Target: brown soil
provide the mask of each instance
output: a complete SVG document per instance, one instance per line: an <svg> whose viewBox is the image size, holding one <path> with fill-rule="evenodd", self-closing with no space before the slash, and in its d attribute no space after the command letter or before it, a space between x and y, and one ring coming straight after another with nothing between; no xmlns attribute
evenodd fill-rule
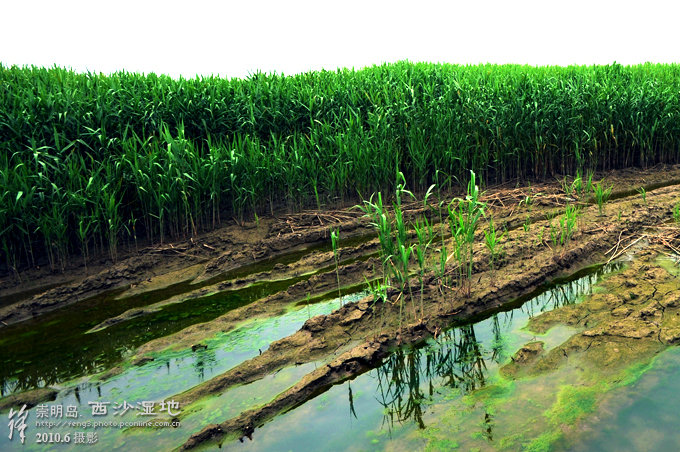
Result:
<svg viewBox="0 0 680 452"><path fill-rule="evenodd" d="M511 358L510 362L501 368L501 375L508 377L516 377L524 373L528 366L526 365L533 363L544 352L544 343L540 341L533 341L535 342L530 342L521 347Z"/></svg>

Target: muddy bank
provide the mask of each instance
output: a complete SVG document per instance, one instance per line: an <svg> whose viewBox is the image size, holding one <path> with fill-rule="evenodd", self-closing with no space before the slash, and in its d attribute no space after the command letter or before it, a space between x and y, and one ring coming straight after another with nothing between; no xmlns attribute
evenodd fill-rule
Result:
<svg viewBox="0 0 680 452"><path fill-rule="evenodd" d="M290 264L277 263L271 270L253 273L211 285L196 284L200 289L189 290L183 293L140 308L130 309L115 317L109 318L93 328L88 332L98 331L133 318L156 312L171 304L190 302L191 300L231 291L237 291L268 282L291 280L308 275L308 278L294 284L285 291L285 297L279 296L267 297L259 303L271 304L273 297L280 306L287 301L295 301L308 293L315 296L331 290L333 284L337 287L333 252L319 252L304 256L299 260ZM362 281L361 274L371 277L376 266L380 264L369 257L375 253L377 243L373 241L354 247L338 249L339 269L338 274L343 275L343 285L353 285ZM354 265L369 260L368 265ZM255 309L251 307L249 312L254 313ZM118 297L125 296L127 292Z"/></svg>
<svg viewBox="0 0 680 452"><path fill-rule="evenodd" d="M297 333L273 344L267 352L206 383L178 396L185 404L207 395L221 392L236 384L243 384L255 380L284 366L330 356L355 343L359 344L336 359L331 358L332 366L325 370L319 370L301 383L292 393L285 393L270 404L263 413L249 412L234 420L208 427L188 441L186 447L192 447L207 438L222 435L247 435L254 424L305 401L316 393L312 388L315 384L325 386L351 377L362 371L378 364L393 344L419 342L452 324L498 308L511 300L534 290L550 279L571 271L594 259L601 259L621 241L621 237L640 233L644 227L668 220L672 208L677 201L678 188L662 188L655 193L654 202L642 207L636 200L610 202L605 209L619 211L616 219L600 217L596 207L587 208L579 224L580 233L574 236L573 242L568 248L554 249L544 240L536 240L536 230L550 228L550 222L532 224L528 231L521 231L507 242L507 254L499 269L492 272L480 264L473 278L475 282L470 298L463 297L457 289L444 287L431 276L425 283L426 310L422 322L418 322L417 308L413 305L413 316L407 302L406 311L411 324L401 326L396 293L391 296L392 303L371 305L370 298L320 319L312 319ZM533 243L528 240L529 236L535 237ZM528 255L533 256L530 261L525 260Z"/></svg>
<svg viewBox="0 0 680 452"><path fill-rule="evenodd" d="M54 274L44 267L22 271L20 282L12 275L5 275L0 280L0 323L9 324L36 317L45 313L112 290L140 287L134 293L139 293L146 285L163 275L179 272L195 263L204 267L191 276L198 282L247 265L328 241L329 227L339 227L344 238L371 234L369 222L356 210L345 209L333 212L304 212L272 218L263 217L256 223L232 224L194 238L145 247L135 251L129 246L128 251L120 250L121 259L115 266L105 256L101 256L85 268L79 258L70 259L66 274ZM553 214L549 212L520 212L519 203L528 196L532 197L535 209L562 206L567 202L591 202L590 197L584 197L565 189L565 181L570 182L571 177L551 183L534 182L531 187L509 188L517 183L488 188L484 199L509 229L521 227L527 220L534 222ZM615 186L614 196L635 196L635 189L644 186L651 190L680 182L680 165L655 167L646 170L632 169L596 174L594 180L604 179ZM423 212L422 206L415 202L405 206L405 216L409 218ZM454 191L443 195L448 199L461 193Z"/></svg>
<svg viewBox="0 0 680 452"><path fill-rule="evenodd" d="M203 237L165 246L157 246L142 250L139 255L130 257L112 265L89 268L91 274L29 297L25 300L17 302L8 299L5 306L0 307L0 327L35 317L111 291L126 289L132 294L138 294L145 290L159 290L183 280L198 283L205 281L210 282L211 278L231 272L238 276L238 269L290 253L302 252L310 248L329 248L328 227L319 227L268 237L273 221L262 222L260 228L245 230L230 227ZM368 241L368 225L358 220L353 220L342 224L343 237L349 239L354 236L365 236ZM186 266L202 265L187 273ZM74 272L70 277L75 278L79 272Z"/></svg>
<svg viewBox="0 0 680 452"><path fill-rule="evenodd" d="M7 411L11 408L26 405L27 408L31 408L39 404L55 400L59 391L52 388L41 388L12 395L0 399L0 412Z"/></svg>

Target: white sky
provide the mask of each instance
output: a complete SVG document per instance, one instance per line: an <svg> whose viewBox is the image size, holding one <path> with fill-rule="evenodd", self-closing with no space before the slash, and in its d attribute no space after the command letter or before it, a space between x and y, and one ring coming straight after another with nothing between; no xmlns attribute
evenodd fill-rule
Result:
<svg viewBox="0 0 680 452"><path fill-rule="evenodd" d="M463 63L524 63L533 65L610 63L679 62L678 12L672 1L647 0L638 2L589 0L535 1L524 0L447 2L424 1L401 3L397 1L349 0L338 1L316 0L245 1L67 0L3 0L0 4L0 60L3 65L59 66L108 73L118 70L164 73L175 77L216 74L229 77L242 77L257 70L290 74L321 68L359 67L400 60Z"/></svg>

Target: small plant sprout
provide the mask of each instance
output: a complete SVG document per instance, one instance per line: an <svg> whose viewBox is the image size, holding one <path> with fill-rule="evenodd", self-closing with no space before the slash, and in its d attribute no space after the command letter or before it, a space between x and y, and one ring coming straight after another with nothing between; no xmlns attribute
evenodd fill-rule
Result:
<svg viewBox="0 0 680 452"><path fill-rule="evenodd" d="M646 207L647 204L646 197L646 195L647 193L644 187L642 186L635 190L641 195L641 196Z"/></svg>
<svg viewBox="0 0 680 452"><path fill-rule="evenodd" d="M338 290L338 297L342 306L342 300L339 273L338 248L339 236L339 231L336 227L336 229L332 229L330 233L332 246L334 257Z"/></svg>
<svg viewBox="0 0 680 452"><path fill-rule="evenodd" d="M556 251L559 240L559 231L555 227L551 221L550 225L550 240L553 246L553 251Z"/></svg>
<svg viewBox="0 0 680 452"><path fill-rule="evenodd" d="M423 302L424 280L426 261L426 257L427 251L431 244L434 236L433 229L425 215L422 215L422 221L417 219L415 224L413 225L417 238L417 243L415 247L416 258L419 266L420 293L421 321L424 317L424 306ZM435 186L433 183L428 189L423 200L423 207L426 209L428 205L428 200Z"/></svg>
<svg viewBox="0 0 680 452"><path fill-rule="evenodd" d="M593 186L593 190L595 197L596 202L598 206L600 216L604 215L603 214L604 208L604 204L608 201L611 195L613 188L613 184L606 187L603 182L598 182Z"/></svg>
<svg viewBox="0 0 680 452"><path fill-rule="evenodd" d="M580 198L584 197L586 195L591 192L592 188L593 171L588 171L586 179L584 181L581 171L577 170L575 179L572 183L571 187L574 194L578 194Z"/></svg>
<svg viewBox="0 0 680 452"><path fill-rule="evenodd" d="M571 239L576 228L577 222L579 216L579 212L578 208L572 205L566 205L565 215L559 219L560 229L560 244L566 248Z"/></svg>
<svg viewBox="0 0 680 452"><path fill-rule="evenodd" d="M367 290L370 292L373 297L373 303L383 302L387 300L387 292L388 286L380 282L380 280L376 280L373 282L369 280L364 276L365 281L367 286Z"/></svg>
<svg viewBox="0 0 680 452"><path fill-rule="evenodd" d="M582 195L583 193L584 184L580 170L577 170L576 175L571 185L571 189L575 194Z"/></svg>
<svg viewBox="0 0 680 452"><path fill-rule="evenodd" d="M592 191L593 183L592 181L594 173L592 171L588 171L586 184L585 185L582 189L582 194L584 195L591 192Z"/></svg>
<svg viewBox="0 0 680 452"><path fill-rule="evenodd" d="M571 196L573 190L573 186L567 182L567 178L568 177L564 176L561 184L564 192L566 196Z"/></svg>
<svg viewBox="0 0 680 452"><path fill-rule="evenodd" d="M356 206L368 217L373 221L371 223L377 231L381 248L381 257L383 277L387 278L388 271L387 266L391 261L391 256L395 255L395 246L392 237L392 224L388 213L383 204L381 193L378 192L376 201L373 203L373 194L368 201L364 201L364 205Z"/></svg>
<svg viewBox="0 0 680 452"><path fill-rule="evenodd" d="M490 218L489 223L489 231L484 231L485 237L485 244L490 253L490 267L492 271L495 270L495 264L497 263L497 259L502 255L503 249L502 251L503 246L499 242L507 232L504 232L499 236L494 224L493 219L494 218Z"/></svg>
<svg viewBox="0 0 680 452"><path fill-rule="evenodd" d="M543 238L545 231L545 229L544 228L540 228L537 238L537 243L540 244L544 242Z"/></svg>
<svg viewBox="0 0 680 452"><path fill-rule="evenodd" d="M533 198L531 193L527 195L520 201L519 205L521 206L522 204L526 205L531 211L531 207L533 204Z"/></svg>
<svg viewBox="0 0 680 452"><path fill-rule="evenodd" d="M676 223L680 223L680 204L676 204L672 211L673 218Z"/></svg>
<svg viewBox="0 0 680 452"><path fill-rule="evenodd" d="M405 189L406 181L405 177L402 172L397 172L397 182L396 186L394 208L396 235L396 260L400 266L393 266L393 272L396 278L400 283L402 288L401 292L405 294L407 287L412 303L414 303L409 275L409 261L414 247L408 243L408 236L406 228L406 222L403 217L402 204L402 196L406 194L415 200L415 196L409 191ZM415 316L415 304L414 306L414 318Z"/></svg>
<svg viewBox="0 0 680 452"><path fill-rule="evenodd" d="M434 269L435 273L442 283L445 283L444 278L446 271L446 266L448 254L445 239L445 224L442 217L442 210L445 204L446 203L442 200L441 191L441 184L450 180L450 176L442 183L439 180L440 170L436 170L435 175L438 202L436 208L439 221L441 245L439 250L439 259L437 263L435 260Z"/></svg>

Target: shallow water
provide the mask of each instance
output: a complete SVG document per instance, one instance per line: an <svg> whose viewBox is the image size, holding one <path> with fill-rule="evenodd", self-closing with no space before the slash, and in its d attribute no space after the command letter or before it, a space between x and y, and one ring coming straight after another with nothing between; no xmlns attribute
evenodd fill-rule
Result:
<svg viewBox="0 0 680 452"><path fill-rule="evenodd" d="M590 419L587 426L581 426L577 436L573 435L567 439L555 445L555 450L582 452L591 451L680 451L680 435L678 409L680 403L680 349L673 347L660 354L656 359L651 370L647 371L639 380L629 386L612 392Z"/></svg>
<svg viewBox="0 0 680 452"><path fill-rule="evenodd" d="M498 368L508 361L511 354L525 343L535 340L543 340L546 351L559 345L576 332L573 328L558 326L539 336L523 329L530 317L578 301L582 296L592 292L594 284L605 274L620 268L620 264L613 264L570 281L561 283L535 296L514 309L496 313L475 323L454 328L420 348L405 347L397 350L379 367L331 389L299 407L278 417L256 430L251 441L224 443L222 449L243 451L294 450L418 450L428 448L439 450L459 447L467 451L473 444L490 445L496 437L509 435L497 419L501 417L486 405L472 402L475 398L488 392L492 397L504 397L517 390L525 391L520 385L500 383ZM554 391L555 380L569 378L565 373L538 379L530 390L546 394ZM474 438L457 438L456 428L467 431L472 424ZM448 423L450 430L442 437L437 430ZM453 413L464 413L460 419L446 420ZM532 406L525 406L519 415L529 415ZM204 448L216 447L213 443Z"/></svg>
<svg viewBox="0 0 680 452"><path fill-rule="evenodd" d="M132 308L147 306L204 285L192 286L190 281L180 283L161 289L129 297L117 299L124 289L113 291L46 314L35 320L31 320L0 329L0 397L17 392L57 384L80 376L93 374L107 369L119 363L124 356L148 341L177 332L191 325L212 320L228 311L281 291L320 272L330 271L333 267L323 267L303 275L282 280L258 282L241 289L227 290L165 306L158 311L130 319L97 332L84 334L103 321L116 316ZM231 278L266 270L277 264L299 259L302 255L325 249L329 244L322 244L299 252L291 253L225 274ZM218 278L224 280L226 276L222 275Z"/></svg>
<svg viewBox="0 0 680 452"><path fill-rule="evenodd" d="M129 367L122 373L102 382L97 381L80 383L60 393L55 401L46 403L47 405L76 406L84 419L98 420L90 416L91 410L88 402L110 402L109 411L117 403L168 400L174 395L191 388L227 370L265 350L271 342L294 333L312 316L329 313L341 306L337 297L307 306L300 306L282 315L264 319L254 319L246 321L237 328L226 333L220 333L203 342L209 347L194 352L187 350L162 352L152 361L139 366ZM257 403L264 403L314 368L307 365L285 370L255 383L230 390L226 396L212 398L199 403L208 407L182 419L182 429L163 429L153 432L144 429L133 432L114 429L100 429L98 436L100 442L115 447L122 446L128 441L124 438L129 435L135 438L135 447L143 443L151 445L162 437L168 448L180 445L191 432L199 430L207 423L218 421L223 415L232 416ZM364 291L342 297L343 302L355 301L365 296ZM73 428L52 428L50 432L63 434L73 432ZM0 451L11 444L5 434L0 439ZM37 418L37 407L29 410L29 418L33 423ZM135 415L125 416L125 421L135 421ZM30 444L39 449L31 437ZM109 415L106 420L116 419Z"/></svg>

